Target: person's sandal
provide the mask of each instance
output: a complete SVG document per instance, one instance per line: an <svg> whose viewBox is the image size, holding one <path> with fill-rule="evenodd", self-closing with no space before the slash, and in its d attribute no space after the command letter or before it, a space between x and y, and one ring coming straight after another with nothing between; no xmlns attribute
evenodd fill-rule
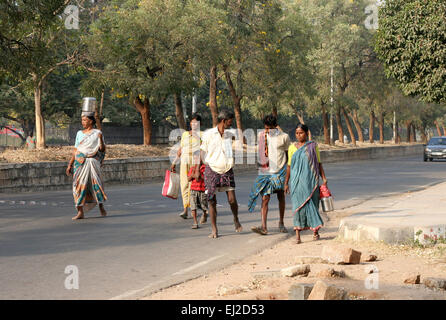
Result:
<svg viewBox="0 0 446 320"><path fill-rule="evenodd" d="M267 235L268 233L268 232L264 230L260 227L252 227L251 229L252 231L261 235Z"/></svg>
<svg viewBox="0 0 446 320"><path fill-rule="evenodd" d="M198 224L193 224L192 227L192 229L198 229L199 228Z"/></svg>
<svg viewBox="0 0 446 320"><path fill-rule="evenodd" d="M207 221L207 215L208 215L207 213L203 213L203 214L200 221L201 224L205 224Z"/></svg>
<svg viewBox="0 0 446 320"><path fill-rule="evenodd" d="M188 213L186 212L181 212L183 213L179 214L180 217L184 219L187 219L188 215Z"/></svg>
<svg viewBox="0 0 446 320"><path fill-rule="evenodd" d="M288 231L285 227L284 224L279 224L279 232L284 233L288 233Z"/></svg>
<svg viewBox="0 0 446 320"><path fill-rule="evenodd" d="M301 239L297 239L299 240L295 240L296 245L297 244L301 244L302 243Z"/></svg>
<svg viewBox="0 0 446 320"><path fill-rule="evenodd" d="M318 234L314 234L313 236L313 240L316 241L320 239L320 235Z"/></svg>

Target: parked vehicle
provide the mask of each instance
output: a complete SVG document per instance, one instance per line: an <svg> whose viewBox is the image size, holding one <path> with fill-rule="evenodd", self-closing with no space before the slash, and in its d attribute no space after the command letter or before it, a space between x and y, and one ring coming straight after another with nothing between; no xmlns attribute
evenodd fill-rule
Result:
<svg viewBox="0 0 446 320"><path fill-rule="evenodd" d="M440 137L434 137L430 139L427 145L425 145L424 151L424 155L423 160L425 161L430 160L428 161L433 161L433 159L446 159L446 136L442 136Z"/></svg>

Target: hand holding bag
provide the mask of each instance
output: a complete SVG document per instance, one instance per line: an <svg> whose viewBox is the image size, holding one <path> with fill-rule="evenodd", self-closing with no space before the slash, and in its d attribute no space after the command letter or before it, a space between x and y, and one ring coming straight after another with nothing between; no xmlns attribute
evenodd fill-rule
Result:
<svg viewBox="0 0 446 320"><path fill-rule="evenodd" d="M334 211L334 208L333 199L330 191L326 185L327 184L324 184L320 186L320 197L322 208L323 211L326 212Z"/></svg>
<svg viewBox="0 0 446 320"><path fill-rule="evenodd" d="M163 185L162 192L162 196L167 197L173 199L177 199L179 194L180 188L180 178L179 174L169 171L171 170L166 170L164 183Z"/></svg>

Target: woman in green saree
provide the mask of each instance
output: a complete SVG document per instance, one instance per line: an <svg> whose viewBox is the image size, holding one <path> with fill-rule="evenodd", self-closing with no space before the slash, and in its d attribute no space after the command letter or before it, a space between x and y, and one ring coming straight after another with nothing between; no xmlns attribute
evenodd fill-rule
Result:
<svg viewBox="0 0 446 320"><path fill-rule="evenodd" d="M318 240L320 237L318 232L323 225L322 219L319 213L319 175L323 180L323 184L327 184L327 180L320 159L319 151L316 143L312 141L308 141L308 126L299 124L296 130L296 135L297 141L289 147L288 154L288 163L284 189L286 193L291 194L292 206L294 215L293 220L296 233L296 244L301 243L300 235L300 231L310 229L313 231L313 240Z"/></svg>

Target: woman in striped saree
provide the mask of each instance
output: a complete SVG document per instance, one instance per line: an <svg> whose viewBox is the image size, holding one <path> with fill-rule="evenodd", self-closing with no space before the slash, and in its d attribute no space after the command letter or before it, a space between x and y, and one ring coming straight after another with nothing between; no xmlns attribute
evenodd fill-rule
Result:
<svg viewBox="0 0 446 320"><path fill-rule="evenodd" d="M320 159L319 151L316 143L312 141L308 141L308 126L299 124L296 130L296 135L297 141L289 147L287 172L285 180L285 192L291 194L292 205L294 217L294 228L296 232L296 244L301 243L300 235L300 231L310 229L313 231L313 240L318 240L320 237L318 231L323 226L323 222L319 212L319 175L323 180L323 184L327 184L327 180Z"/></svg>
<svg viewBox="0 0 446 320"><path fill-rule="evenodd" d="M82 113L82 124L84 130L78 131L75 144L75 149L66 171L69 176L73 171L73 192L74 200L77 211L77 215L71 219L75 220L84 218L84 213L92 209L98 204L102 216L106 216L107 213L104 208L103 203L106 201L107 197L104 191L103 182L101 174L101 167L105 154L106 149L101 130L94 129L95 122L94 113Z"/></svg>

